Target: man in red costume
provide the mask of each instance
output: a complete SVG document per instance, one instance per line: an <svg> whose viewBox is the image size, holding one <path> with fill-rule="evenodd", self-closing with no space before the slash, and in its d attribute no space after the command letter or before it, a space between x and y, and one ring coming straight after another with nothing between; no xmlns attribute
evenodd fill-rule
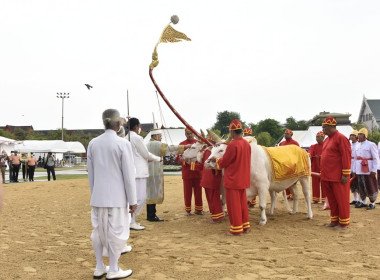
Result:
<svg viewBox="0 0 380 280"><path fill-rule="evenodd" d="M292 139L293 134L292 130L288 129L286 129L284 133L284 136L285 140L281 142L280 142L279 146L294 145L300 146L299 145L299 144L296 140ZM293 199L293 197L290 191L289 192L289 188L287 188L286 191L286 195L289 201Z"/></svg>
<svg viewBox="0 0 380 280"><path fill-rule="evenodd" d="M351 146L349 140L342 134L336 130L337 121L331 117L326 117L322 123L323 132L329 137L324 142L321 158L321 181L322 187L326 192L330 207L330 212L331 222L325 226L327 226L339 230L346 229L350 222L350 188L349 179L351 171Z"/></svg>
<svg viewBox="0 0 380 280"><path fill-rule="evenodd" d="M248 232L250 227L246 191L250 186L251 148L249 144L242 136L243 131L241 123L236 118L229 125L230 135L233 139L229 144L223 157L214 159L216 162L218 170L224 168L224 173L223 184L225 188L228 213L231 226L227 235L237 235Z"/></svg>
<svg viewBox="0 0 380 280"><path fill-rule="evenodd" d="M316 138L317 144L311 145L308 151L309 155L311 159L311 171L313 172L320 173L320 163L322 151L324 140L325 134L321 131L320 131L316 134ZM325 199L326 195L324 190L322 188L322 198L320 198L321 190L321 186L320 177L316 176L312 176L312 199L313 203L324 202L325 202Z"/></svg>
<svg viewBox="0 0 380 280"><path fill-rule="evenodd" d="M224 214L220 198L220 190L222 178L222 174L221 170L211 169L207 169L204 165L203 169L201 182L200 184L205 190L206 197L211 215L211 219L210 223L218 223L224 219ZM220 138L215 135L214 133L210 134L207 139L213 144L221 142ZM207 147L204 151L202 162L203 164L209 157L211 153L211 147Z"/></svg>
<svg viewBox="0 0 380 280"><path fill-rule="evenodd" d="M243 130L243 135L244 137L249 136L253 136L253 133L251 128L248 127ZM253 208L256 204L256 196L254 196L252 200L248 200L248 206L249 208Z"/></svg>
<svg viewBox="0 0 380 280"><path fill-rule="evenodd" d="M203 215L202 188L200 185L202 174L202 165L196 162L187 162L183 159L181 155L177 155L177 160L182 166L182 175L184 191L184 196L186 216L191 216L191 210L192 194L194 189L195 209L194 213L199 215ZM186 140L181 142L179 145L186 145L194 143L198 141L194 138L193 132L187 128L185 130Z"/></svg>

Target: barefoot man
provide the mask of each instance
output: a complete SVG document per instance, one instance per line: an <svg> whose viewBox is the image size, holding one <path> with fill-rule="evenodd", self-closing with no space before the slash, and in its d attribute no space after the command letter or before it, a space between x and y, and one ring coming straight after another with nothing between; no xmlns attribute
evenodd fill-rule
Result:
<svg viewBox="0 0 380 280"><path fill-rule="evenodd" d="M337 121L332 117L326 117L322 123L322 127L324 134L328 136L324 143L321 158L321 184L326 193L330 206L331 212L330 210L331 222L325 226L327 226L339 230L346 229L350 223L350 188L349 179L351 172L351 147L348 139L336 129Z"/></svg>

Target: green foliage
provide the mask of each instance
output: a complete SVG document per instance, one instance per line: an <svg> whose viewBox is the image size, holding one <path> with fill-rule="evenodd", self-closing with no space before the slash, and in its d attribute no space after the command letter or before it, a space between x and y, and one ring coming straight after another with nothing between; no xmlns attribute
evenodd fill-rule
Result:
<svg viewBox="0 0 380 280"><path fill-rule="evenodd" d="M377 129L375 130L371 133L370 134L369 136L369 140L377 144L380 142L380 133Z"/></svg>
<svg viewBox="0 0 380 280"><path fill-rule="evenodd" d="M257 126L255 127L254 131L254 135L258 135L262 132L268 132L273 139L277 139L281 137L283 135L284 131L284 130L278 121L277 121L273 119L266 119L264 120L259 122Z"/></svg>
<svg viewBox="0 0 380 280"><path fill-rule="evenodd" d="M361 123L352 123L351 126L352 126L354 130L358 130L358 131L362 128L364 127L367 128L366 125L365 125Z"/></svg>
<svg viewBox="0 0 380 280"><path fill-rule="evenodd" d="M274 142L274 140L271 136L270 133L266 132L262 132L258 134L256 138L257 139L257 143L260 145L268 147L272 146Z"/></svg>
<svg viewBox="0 0 380 280"><path fill-rule="evenodd" d="M13 137L14 137L18 140L25 140L27 135L27 133L25 131L18 127L16 127L14 131L14 133Z"/></svg>
<svg viewBox="0 0 380 280"><path fill-rule="evenodd" d="M14 139L14 135L7 131L0 129L0 136L12 139Z"/></svg>
<svg viewBox="0 0 380 280"><path fill-rule="evenodd" d="M292 117L290 117L286 119L285 128L293 130L307 130L309 126L307 122L308 121L303 120L299 121L297 121Z"/></svg>
<svg viewBox="0 0 380 280"><path fill-rule="evenodd" d="M233 119L237 119L241 121L243 126L244 126L244 121L243 123L240 119L240 114L236 112L224 111L222 112L218 112L217 115L217 120L213 127L212 128L213 132L215 130L219 130L221 135L227 135L229 132L229 125Z"/></svg>

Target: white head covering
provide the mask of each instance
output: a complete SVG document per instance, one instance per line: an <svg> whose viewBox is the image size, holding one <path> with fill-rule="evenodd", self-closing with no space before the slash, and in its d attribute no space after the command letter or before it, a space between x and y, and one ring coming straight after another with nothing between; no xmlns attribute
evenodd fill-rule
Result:
<svg viewBox="0 0 380 280"><path fill-rule="evenodd" d="M157 123L154 123L154 126L152 130L151 129L151 133L152 137L153 135L162 134L162 130L158 128L158 127Z"/></svg>

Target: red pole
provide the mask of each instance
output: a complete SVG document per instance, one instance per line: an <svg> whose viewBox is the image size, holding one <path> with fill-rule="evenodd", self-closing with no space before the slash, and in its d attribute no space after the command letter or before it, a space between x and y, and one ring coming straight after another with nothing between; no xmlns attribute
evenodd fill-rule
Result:
<svg viewBox="0 0 380 280"><path fill-rule="evenodd" d="M164 95L157 84L153 77L153 69L150 68L149 71L149 75L155 87L159 93L160 95L168 106L181 122L190 130L200 139L206 143L210 146L213 146L207 139L200 134L191 126L183 119L170 103L166 97Z"/></svg>

